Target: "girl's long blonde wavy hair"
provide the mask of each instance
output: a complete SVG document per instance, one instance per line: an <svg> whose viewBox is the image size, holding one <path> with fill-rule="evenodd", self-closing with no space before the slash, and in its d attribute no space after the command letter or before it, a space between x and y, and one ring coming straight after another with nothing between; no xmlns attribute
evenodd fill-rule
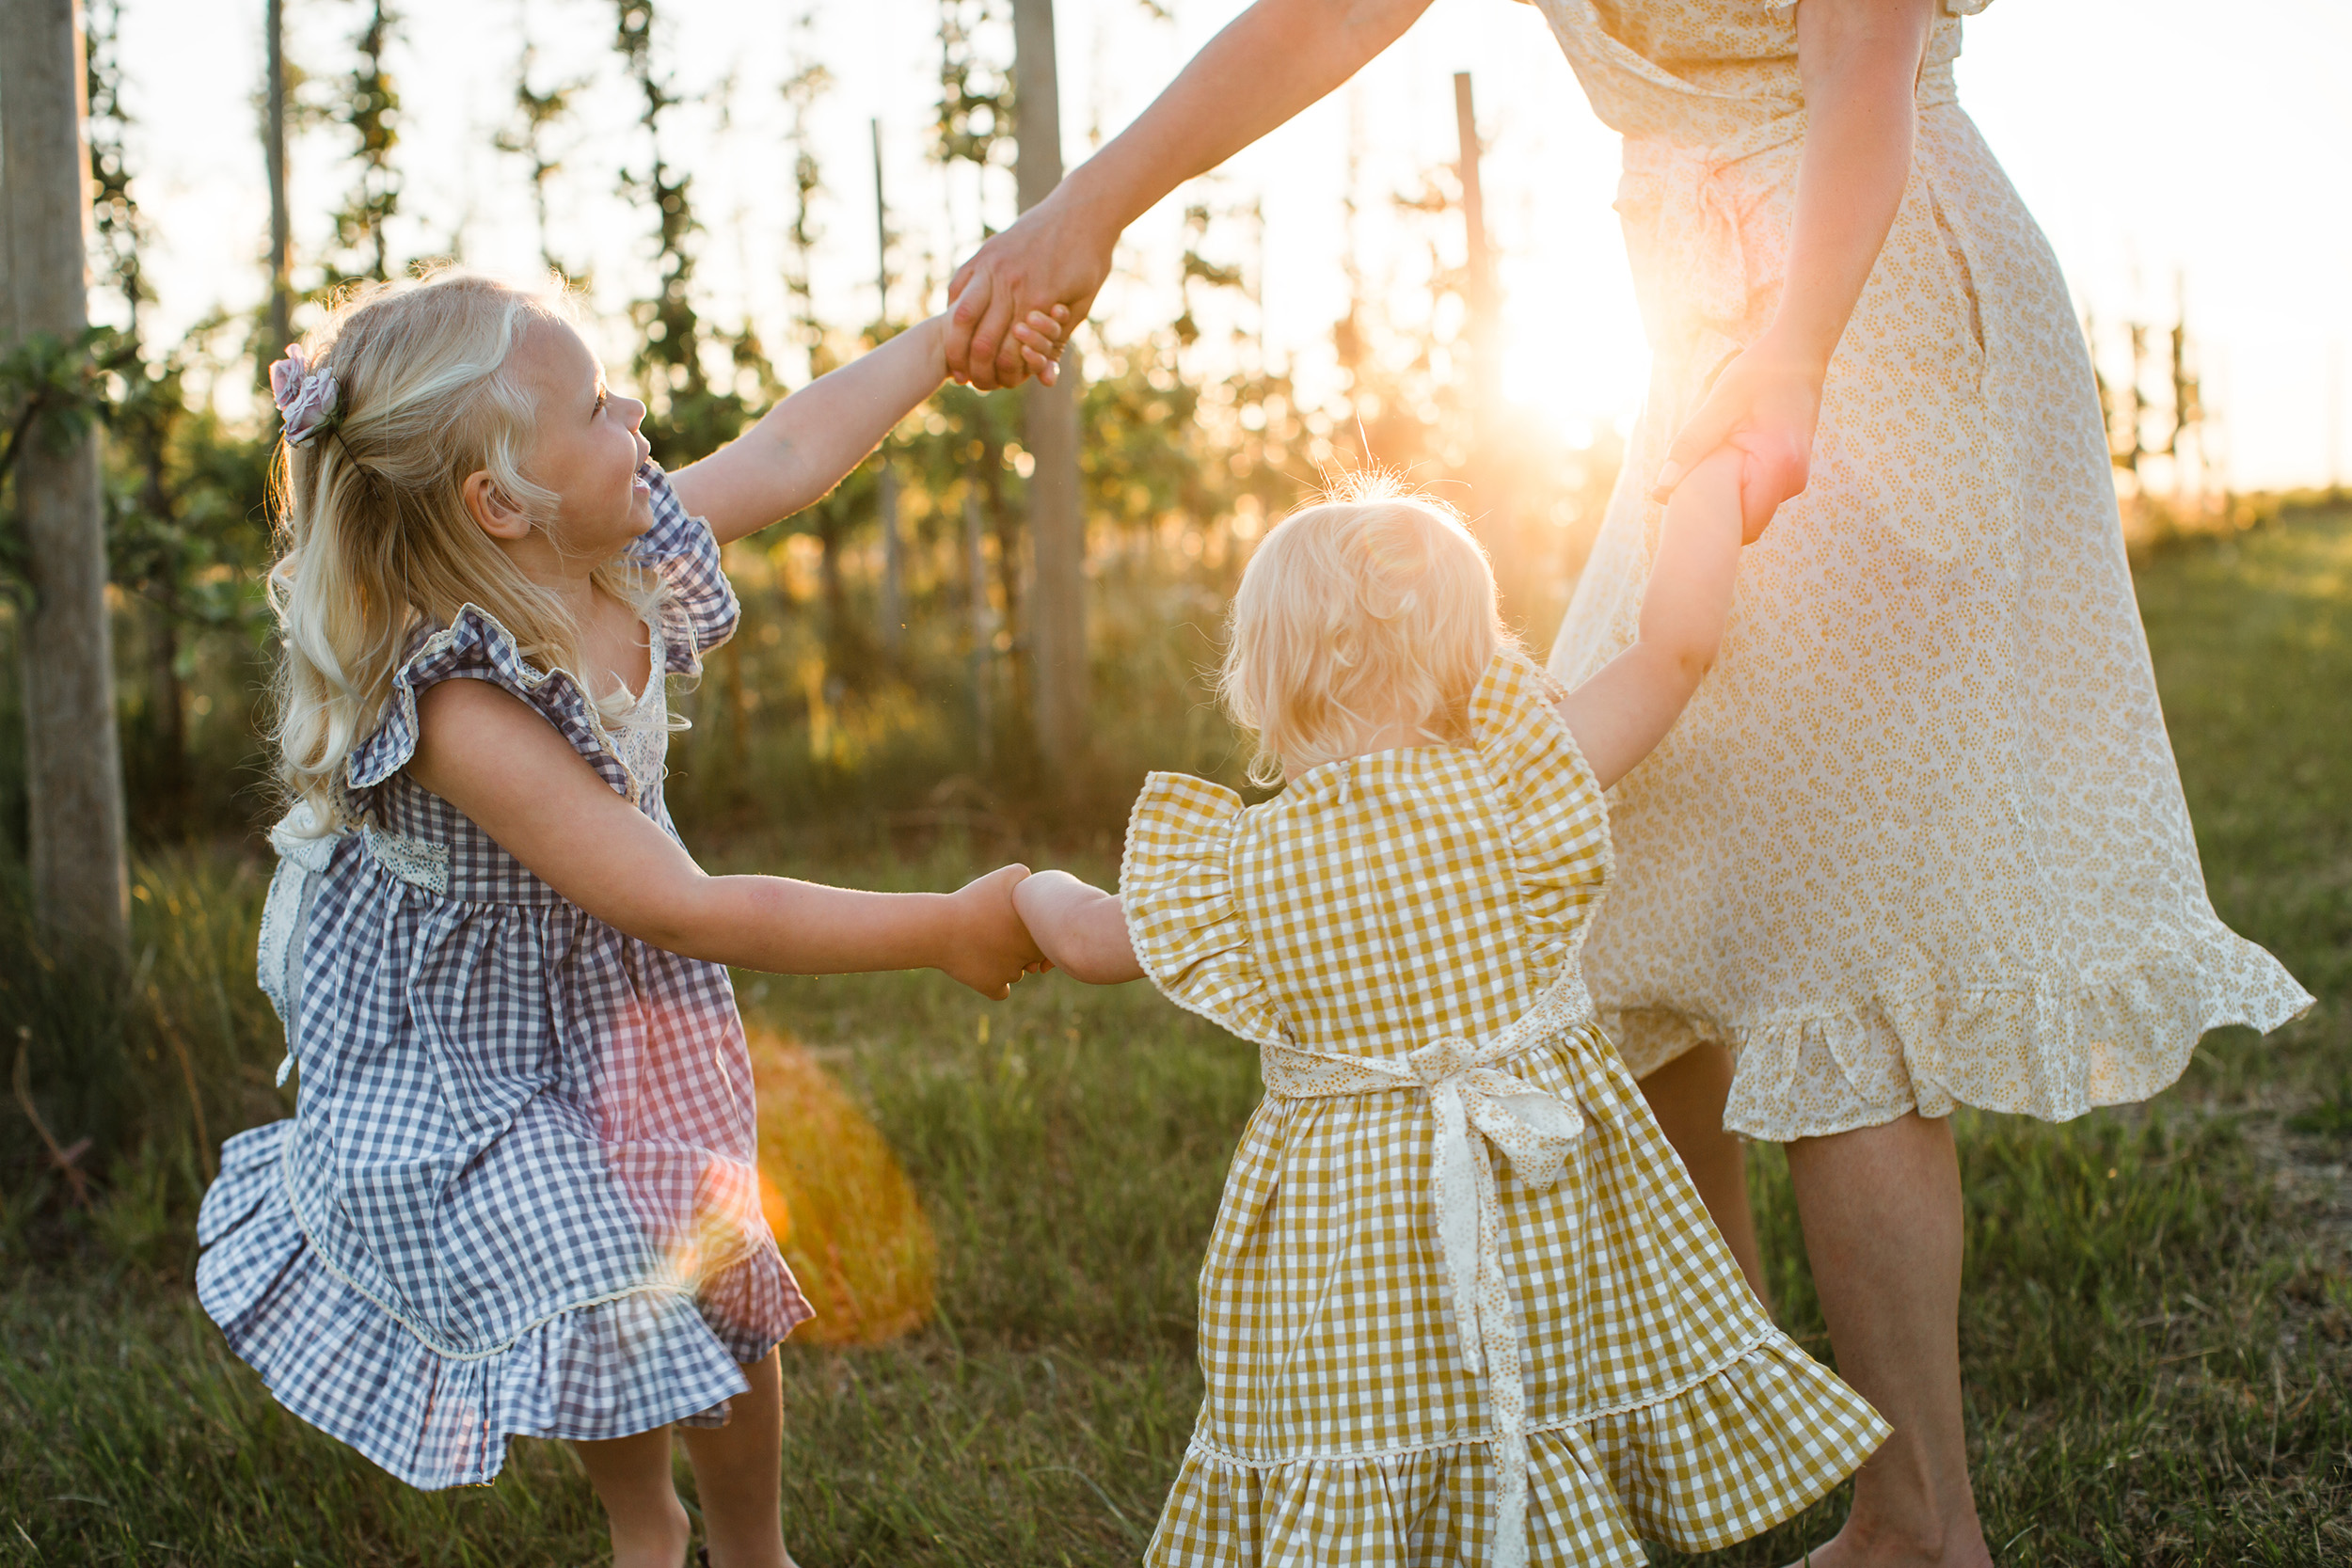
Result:
<svg viewBox="0 0 2352 1568"><path fill-rule="evenodd" d="M567 321L567 302L558 291L534 292L452 268L408 282L366 286L340 299L305 344L310 361L334 372L339 423L297 448L279 443L271 483L282 551L268 578L283 647L274 681L278 779L290 803L308 803L314 832L334 831L349 817L341 776L351 752L379 723L397 667L420 625L448 625L470 603L511 631L524 658L541 670L577 669L579 628L559 597L530 580L484 531L463 503L461 484L481 470L527 515L545 520L556 498L521 473L534 442L537 413L532 398L506 370L509 355L532 323ZM616 559L595 569L599 586L642 608L646 593L637 574Z"/></svg>
<svg viewBox="0 0 2352 1568"><path fill-rule="evenodd" d="M1231 718L1259 737L1248 777L1262 786L1359 752L1382 725L1402 715L1415 734L1433 744L1462 744L1470 738L1469 703L1490 659L1513 641L1499 616L1494 578L1486 553L1451 508L1375 476L1353 483L1335 499L1296 512L1271 529L1246 568L1232 606L1218 690Z"/></svg>

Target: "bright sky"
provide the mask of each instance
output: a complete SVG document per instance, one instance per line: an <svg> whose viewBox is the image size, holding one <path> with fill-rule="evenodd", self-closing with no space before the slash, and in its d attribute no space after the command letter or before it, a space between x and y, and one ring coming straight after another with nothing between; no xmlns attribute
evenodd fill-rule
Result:
<svg viewBox="0 0 2352 1568"><path fill-rule="evenodd" d="M1968 24L1961 95L2051 238L2078 298L2106 320L2147 311L2167 324L2177 273L2239 486L2309 484L2352 474L2352 204L2343 200L2352 104L2338 77L2352 50L2352 8L2333 0L2239 0L2225 10L2190 0L2003 0ZM1123 259L1137 280L1113 287L1101 309L1114 338L1169 316L1184 206L1202 199L1224 211L1263 202L1263 248L1248 220L1220 218L1206 246L1259 281L1269 354L1313 384L1343 306L1341 210L1353 120L1365 208L1360 247L1369 277L1411 281L1427 250L1388 200L1455 152L1451 73L1471 71L1486 140L1486 193L1510 304L1511 390L1575 424L1630 417L1646 366L1613 212L1617 139L1596 123L1538 14L1508 0L1438 0L1422 23L1357 82L1138 223ZM747 307L772 343L786 310L780 266L791 170L778 85L801 55L833 73L812 125L826 183L816 278L819 313L848 327L873 316L874 220L867 121L882 120L902 314L977 242L982 209L998 225L1010 218L1010 180L946 182L925 156L937 89L936 0L826 0L752 7L730 0L662 0L659 50L691 103L676 112L671 158L693 171L710 316L723 325ZM489 146L507 118L525 19L541 50L537 82L599 72L580 123L554 134L570 153L557 185L554 250L596 272L599 304L613 310L642 285L647 222L612 193L616 169L643 159L633 96L617 77L605 0L402 0L406 38L391 63L406 112L396 254L458 250L473 264L513 270L535 266L538 245L521 165ZM138 198L158 222L162 254L152 263L166 329L260 298L267 206L253 103L262 71L261 0L127 0L123 24ZM1243 0L1169 0L1162 22L1139 0L1062 0L1058 31L1068 157L1124 123ZM296 145L293 179L297 252L314 254L347 180L340 132L327 126ZM346 70L358 0L289 0L291 54L320 74ZM1227 319L1254 331L1255 312L1238 301Z"/></svg>

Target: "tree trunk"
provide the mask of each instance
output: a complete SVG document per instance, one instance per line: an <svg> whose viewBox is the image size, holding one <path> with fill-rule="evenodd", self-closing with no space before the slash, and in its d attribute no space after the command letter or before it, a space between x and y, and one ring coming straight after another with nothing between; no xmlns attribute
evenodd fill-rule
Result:
<svg viewBox="0 0 2352 1568"><path fill-rule="evenodd" d="M1489 236L1484 218L1481 156L1470 72L1456 72L1454 77L1457 130L1458 169L1466 236L1467 305L1472 386L1468 389L1472 424L1470 516L1493 567L1506 621L1517 619L1511 612L1523 605L1526 583L1515 516L1513 486L1502 426L1504 409L1501 389L1499 299Z"/></svg>
<svg viewBox="0 0 2352 1568"><path fill-rule="evenodd" d="M98 440L94 428L61 448L38 430L27 434L14 474L30 594L19 638L24 689L30 855L36 918L50 935L119 962L127 950L127 885L120 761L114 707ZM0 322L0 347L38 334L71 342L87 326L83 51L74 0L0 0L0 203L7 208L6 322Z"/></svg>
<svg viewBox="0 0 2352 1568"><path fill-rule="evenodd" d="M878 457L877 515L882 536L882 555L879 618L882 646L894 655L900 649L904 628L903 582L903 549L899 517L898 475L885 439ZM873 157L877 227L878 304L876 341L880 342L888 331L888 230L879 118L869 121Z"/></svg>
<svg viewBox="0 0 2352 1568"><path fill-rule="evenodd" d="M1025 390L1025 442L1034 462L1028 490L1034 576L1030 602L1035 729L1043 762L1064 786L1074 785L1083 774L1088 741L1088 677L1084 585L1086 546L1078 470L1077 366L1075 354L1066 354L1058 386L1031 383ZM1025 212L1051 192L1062 175L1052 0L1015 0L1017 176L1020 205Z"/></svg>
<svg viewBox="0 0 2352 1568"><path fill-rule="evenodd" d="M287 184L285 116L286 91L283 47L282 0L268 0L265 8L266 98L264 124L266 173L270 198L270 252L269 340L257 358L263 366L275 361L291 339L290 225Z"/></svg>

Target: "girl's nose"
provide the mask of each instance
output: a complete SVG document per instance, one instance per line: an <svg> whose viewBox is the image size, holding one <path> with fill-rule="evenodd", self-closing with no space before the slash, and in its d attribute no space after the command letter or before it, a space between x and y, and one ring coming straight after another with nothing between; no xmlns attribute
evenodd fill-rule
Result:
<svg viewBox="0 0 2352 1568"><path fill-rule="evenodd" d="M625 420L628 428L633 432L639 428L647 410L647 405L641 401L626 398L621 398L617 400L625 405Z"/></svg>

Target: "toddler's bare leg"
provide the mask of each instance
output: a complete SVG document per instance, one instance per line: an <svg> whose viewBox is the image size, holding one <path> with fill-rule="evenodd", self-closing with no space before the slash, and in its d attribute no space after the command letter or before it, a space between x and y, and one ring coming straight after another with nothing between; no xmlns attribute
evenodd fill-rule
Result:
<svg viewBox="0 0 2352 1568"><path fill-rule="evenodd" d="M1851 1514L1842 1532L1807 1560L1822 1568L1991 1568L1967 1473L1957 1338L1957 1314L1963 1254L1963 1210L1955 1148L1948 1120L1909 1114L1890 1124L1789 1143L1788 1154L1804 1240L1840 1375L1885 1417L1895 1432L1857 1474Z"/></svg>
<svg viewBox="0 0 2352 1568"><path fill-rule="evenodd" d="M733 1400L731 1418L723 1428L679 1428L695 1476L711 1568L793 1568L781 1531L781 1393L779 1355L772 1350L763 1361L741 1368L751 1391Z"/></svg>
<svg viewBox="0 0 2352 1568"><path fill-rule="evenodd" d="M1730 1053L1721 1045L1703 1041L1638 1082L1655 1118L1676 1150L1750 1287L1769 1310L1770 1303L1750 1204L1746 1176L1746 1148L1742 1140L1724 1128L1723 1117L1734 1066Z"/></svg>
<svg viewBox="0 0 2352 1568"><path fill-rule="evenodd" d="M691 1524L672 1481L670 1431L665 1427L622 1439L573 1442L609 1518L612 1537L614 1568L680 1568L691 1536Z"/></svg>

